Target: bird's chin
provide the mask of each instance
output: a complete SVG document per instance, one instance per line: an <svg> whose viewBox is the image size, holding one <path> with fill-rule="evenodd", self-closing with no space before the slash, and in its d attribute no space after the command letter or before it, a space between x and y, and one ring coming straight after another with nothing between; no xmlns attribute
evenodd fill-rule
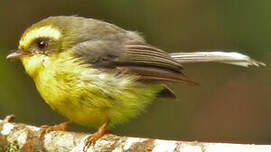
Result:
<svg viewBox="0 0 271 152"><path fill-rule="evenodd" d="M39 54L35 54L37 55L28 56L24 56L20 58L26 71L30 76L34 78L34 77L44 69L48 63L48 59L49 60L47 56Z"/></svg>

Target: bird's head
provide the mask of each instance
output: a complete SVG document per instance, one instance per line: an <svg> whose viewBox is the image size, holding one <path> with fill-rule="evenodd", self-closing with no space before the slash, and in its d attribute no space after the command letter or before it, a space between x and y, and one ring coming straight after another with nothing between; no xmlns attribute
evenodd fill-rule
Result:
<svg viewBox="0 0 271 152"><path fill-rule="evenodd" d="M53 60L59 57L63 52L67 52L73 45L79 41L83 41L76 35L80 35L78 28L82 25L84 18L69 16L71 17L58 16L60 17L51 17L44 19L28 28L23 34L20 39L18 49L14 50L12 53L7 56L8 59L15 58L20 58L27 72L32 77L45 68L48 62Z"/></svg>

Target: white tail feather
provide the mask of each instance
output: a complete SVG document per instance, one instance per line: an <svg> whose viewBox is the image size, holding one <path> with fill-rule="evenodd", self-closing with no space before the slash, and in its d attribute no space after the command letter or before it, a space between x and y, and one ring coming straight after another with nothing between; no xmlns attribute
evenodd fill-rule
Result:
<svg viewBox="0 0 271 152"><path fill-rule="evenodd" d="M234 52L189 52L185 53L170 53L171 57L175 58L179 63L187 63L206 62L216 62L230 64L246 67L254 65L255 66L264 66L266 65L262 62L257 61L253 59L246 55L240 53Z"/></svg>

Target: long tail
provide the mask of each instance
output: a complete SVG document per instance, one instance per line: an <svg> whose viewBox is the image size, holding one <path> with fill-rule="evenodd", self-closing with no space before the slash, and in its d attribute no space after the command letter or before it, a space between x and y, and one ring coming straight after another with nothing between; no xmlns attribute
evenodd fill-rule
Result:
<svg viewBox="0 0 271 152"><path fill-rule="evenodd" d="M171 57L175 58L178 62L183 63L187 63L206 62L216 62L230 64L246 67L251 66L264 66L266 65L262 62L257 61L253 59L246 55L240 53L234 52L221 52L217 51L215 52L198 52L180 53L170 53Z"/></svg>

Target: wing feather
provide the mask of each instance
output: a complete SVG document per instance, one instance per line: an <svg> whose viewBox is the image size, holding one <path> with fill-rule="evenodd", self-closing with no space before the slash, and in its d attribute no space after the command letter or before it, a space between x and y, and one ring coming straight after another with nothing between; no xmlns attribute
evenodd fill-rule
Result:
<svg viewBox="0 0 271 152"><path fill-rule="evenodd" d="M182 72L182 66L180 63L170 56L170 54L164 51L153 46L147 44L143 42L129 42L122 44L115 41L110 41L101 40L97 41L86 41L80 44L78 44L74 50L76 50L75 55L80 58L87 63L92 65L93 68L113 69L122 71L126 71L127 73L139 75L141 80L155 81L170 82L183 82L193 84L197 84L185 76Z"/></svg>

